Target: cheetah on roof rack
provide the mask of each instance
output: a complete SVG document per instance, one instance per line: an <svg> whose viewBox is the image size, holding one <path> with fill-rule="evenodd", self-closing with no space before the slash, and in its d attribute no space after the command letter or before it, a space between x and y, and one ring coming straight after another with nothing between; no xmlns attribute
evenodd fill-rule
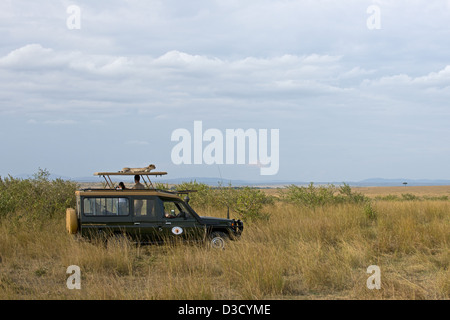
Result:
<svg viewBox="0 0 450 320"><path fill-rule="evenodd" d="M119 172L124 173L134 173L145 172L149 172L157 168L156 167L154 164L150 164L149 166L142 168L133 168L125 167Z"/></svg>

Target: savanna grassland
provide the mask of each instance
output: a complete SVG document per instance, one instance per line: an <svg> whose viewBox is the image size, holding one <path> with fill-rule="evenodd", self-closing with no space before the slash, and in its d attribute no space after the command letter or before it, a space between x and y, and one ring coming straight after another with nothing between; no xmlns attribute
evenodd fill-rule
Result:
<svg viewBox="0 0 450 320"><path fill-rule="evenodd" d="M0 299L450 299L450 199L450 186L446 192L419 191L401 187L383 192L374 188L365 189L328 186L288 187L276 190L222 188L218 191L202 184L190 183L200 191L192 197L191 204L202 215L226 217L226 203L230 208L231 217L245 219L244 233L239 241L229 243L225 250L215 250L199 244L135 245L126 240L121 240L105 245L99 242L88 242L68 234L65 229L65 208L75 205L74 191L79 187L74 182L60 180L50 181L45 171L37 173L33 179L20 180L9 177L0 180ZM81 290L68 290L66 268L71 265L78 265L81 271ZM381 273L381 289L368 290L366 283L368 278L367 268L372 265L380 266Z"/></svg>

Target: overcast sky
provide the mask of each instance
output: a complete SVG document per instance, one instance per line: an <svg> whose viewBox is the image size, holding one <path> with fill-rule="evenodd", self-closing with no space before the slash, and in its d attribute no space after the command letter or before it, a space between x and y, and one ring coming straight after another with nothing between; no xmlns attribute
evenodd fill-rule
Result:
<svg viewBox="0 0 450 320"><path fill-rule="evenodd" d="M450 179L450 1L439 0L423 1L240 0L80 1L23 1L1 0L0 5L0 176L34 173L40 168L69 177L90 176L97 171L117 171L124 167L139 167L154 163L158 170L169 171L167 178L186 177L223 177L228 179L322 181L356 181L368 178ZM214 127L225 135L226 129L279 129L279 169L276 175L261 176L259 167L247 163L239 165L174 164L171 153L177 142L170 139L175 129L185 128L194 135L194 121L202 121L203 131ZM80 14L70 10L70 5L80 9Z"/></svg>

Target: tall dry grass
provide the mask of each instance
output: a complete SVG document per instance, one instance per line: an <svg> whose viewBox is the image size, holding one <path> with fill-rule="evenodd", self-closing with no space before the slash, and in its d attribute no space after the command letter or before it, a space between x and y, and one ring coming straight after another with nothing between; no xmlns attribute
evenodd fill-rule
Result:
<svg viewBox="0 0 450 320"><path fill-rule="evenodd" d="M210 250L207 246L192 244L178 244L146 246L135 245L123 240L108 244L88 242L66 234L63 216L42 221L29 219L22 213L0 219L0 299L263 299L450 299L450 293L450 217L450 203L446 201L405 201L399 202L377 201L371 204L376 213L376 219L368 217L362 204L342 204L310 208L279 202L264 208L270 219L247 223L242 238L236 242L230 242L225 251ZM69 290L66 286L66 268L70 265L78 265L82 271L81 290ZM369 290L366 286L368 275L365 270L371 265L378 265L381 270L381 290ZM226 212L209 210L204 215L224 216Z"/></svg>

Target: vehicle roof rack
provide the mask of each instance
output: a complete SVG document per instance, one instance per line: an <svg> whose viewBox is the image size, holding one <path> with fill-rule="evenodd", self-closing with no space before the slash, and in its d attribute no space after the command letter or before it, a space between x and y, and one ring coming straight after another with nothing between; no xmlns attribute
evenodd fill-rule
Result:
<svg viewBox="0 0 450 320"><path fill-rule="evenodd" d="M150 172L146 171L124 172L118 171L120 172L96 172L95 171L94 176L102 176L105 180L107 185L110 189L114 189L114 184L111 179L110 176L132 176L139 175L142 179L146 185L147 189L155 189L150 179L150 176L162 176L167 174L167 172Z"/></svg>

